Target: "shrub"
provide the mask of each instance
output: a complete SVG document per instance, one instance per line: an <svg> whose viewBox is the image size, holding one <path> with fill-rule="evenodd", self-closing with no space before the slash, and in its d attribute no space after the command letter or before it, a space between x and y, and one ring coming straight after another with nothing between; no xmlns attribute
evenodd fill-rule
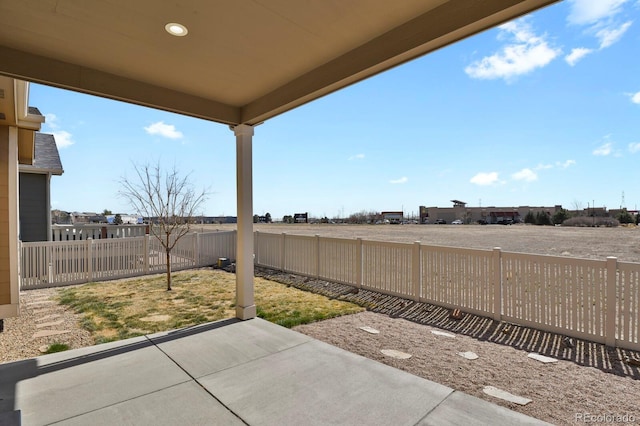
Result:
<svg viewBox="0 0 640 426"><path fill-rule="evenodd" d="M634 219L632 215L626 210L628 209L624 209L618 214L617 218L620 224L627 224L634 223Z"/></svg>
<svg viewBox="0 0 640 426"><path fill-rule="evenodd" d="M570 213L565 209L561 209L557 211L553 214L552 220L553 224L557 225L561 224L570 218Z"/></svg>
<svg viewBox="0 0 640 426"><path fill-rule="evenodd" d="M550 218L548 214L544 212L540 211L536 214L535 221L536 225L551 225L552 223Z"/></svg>
<svg viewBox="0 0 640 426"><path fill-rule="evenodd" d="M534 213L531 211L529 211L525 216L524 221L525 223L530 224L536 224L536 219Z"/></svg>
<svg viewBox="0 0 640 426"><path fill-rule="evenodd" d="M562 224L562 226L587 227L615 227L619 226L619 222L615 219L608 217L596 217L578 216L565 220Z"/></svg>

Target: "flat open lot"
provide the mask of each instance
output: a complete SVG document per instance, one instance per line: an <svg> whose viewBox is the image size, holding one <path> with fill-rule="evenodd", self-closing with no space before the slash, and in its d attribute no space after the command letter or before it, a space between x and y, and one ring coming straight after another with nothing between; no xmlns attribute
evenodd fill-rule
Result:
<svg viewBox="0 0 640 426"><path fill-rule="evenodd" d="M485 249L500 247L505 251L596 259L605 259L609 256L616 256L619 261L640 262L640 227L594 228L584 228L523 225L361 225L321 224L255 224L254 229L261 232L294 234L301 235L318 235L328 237L403 242L419 241L424 244ZM195 230L206 229L232 230L237 227L233 225L196 225Z"/></svg>

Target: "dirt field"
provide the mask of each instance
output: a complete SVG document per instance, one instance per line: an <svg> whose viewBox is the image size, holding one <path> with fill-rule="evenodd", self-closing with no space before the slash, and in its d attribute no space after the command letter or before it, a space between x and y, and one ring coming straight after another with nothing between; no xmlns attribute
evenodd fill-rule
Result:
<svg viewBox="0 0 640 426"><path fill-rule="evenodd" d="M485 249L500 247L505 251L596 259L605 259L609 256L616 256L619 261L640 262L640 228L634 227L602 228L580 228L522 225L356 225L305 224L301 225L268 224L254 224L254 230L272 233L285 233L303 235L317 235L339 238L359 238L384 241L409 242L419 241L424 244ZM196 229L216 229L225 230L236 229L236 225L207 225Z"/></svg>

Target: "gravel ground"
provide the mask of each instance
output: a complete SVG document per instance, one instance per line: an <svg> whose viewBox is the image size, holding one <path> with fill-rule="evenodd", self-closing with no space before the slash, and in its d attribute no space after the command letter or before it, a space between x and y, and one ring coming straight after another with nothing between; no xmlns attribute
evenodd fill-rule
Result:
<svg viewBox="0 0 640 426"><path fill-rule="evenodd" d="M582 366L570 360L561 360L552 364L544 364L527 357L528 351L456 333L454 338L435 335L430 331L442 329L372 312L365 312L296 327L297 331L346 350L383 363L542 420L558 425L580 423L575 417L587 412L593 415L623 415L632 416L636 424L640 422L640 410L637 398L640 393L640 380L627 376L620 376L597 368ZM514 404L486 395L483 391L484 386L493 386L533 401L525 406ZM395 349L411 355L410 359L396 359L382 354L382 349ZM468 361L457 353L472 351L480 358ZM380 334L370 334L361 330L361 326L368 326L378 330Z"/></svg>
<svg viewBox="0 0 640 426"><path fill-rule="evenodd" d="M634 423L640 423L640 408L636 397L640 391L640 352L609 348L603 345L577 339L566 340L565 336L499 322L469 314L458 320L451 318L449 310L425 303L419 303L363 290L354 293L350 287L258 268L257 275L339 299L352 301L368 307L369 311L295 327L294 330L343 349L383 363L542 420L558 425L582 423L591 416L610 416L602 419L611 419L618 415ZM523 406L492 397L482 391L488 385L531 400L529 404ZM381 353L386 348L411 355L410 359L397 359ZM545 364L528 357L531 352L554 358L556 362ZM474 360L468 360L458 354L471 351L479 357ZM370 327L380 332L372 335L360 328ZM451 337L436 334L432 331L448 333Z"/></svg>
<svg viewBox="0 0 640 426"><path fill-rule="evenodd" d="M20 293L20 317L4 319L4 330L0 335L0 363L34 357L42 355L53 343L63 343L68 345L70 349L78 348L92 345L94 341L89 332L81 328L79 322L80 317L66 307L58 304L53 300L59 289L51 288L25 291Z"/></svg>

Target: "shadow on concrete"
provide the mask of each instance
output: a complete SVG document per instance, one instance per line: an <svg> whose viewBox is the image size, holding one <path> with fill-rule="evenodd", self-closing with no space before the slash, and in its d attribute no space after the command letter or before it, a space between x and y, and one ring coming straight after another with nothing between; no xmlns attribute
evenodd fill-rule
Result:
<svg viewBox="0 0 640 426"><path fill-rule="evenodd" d="M56 362L56 355L49 355L45 363L39 364L39 359L35 358L0 364L0 425L19 425L19 412L15 410L15 401L18 382L42 375L65 369L152 346L215 329L231 325L241 321L233 318L172 331L126 340L131 343L113 342L87 348L76 349L79 355L68 359L69 352L61 352L60 360ZM102 345L106 349L100 350Z"/></svg>

